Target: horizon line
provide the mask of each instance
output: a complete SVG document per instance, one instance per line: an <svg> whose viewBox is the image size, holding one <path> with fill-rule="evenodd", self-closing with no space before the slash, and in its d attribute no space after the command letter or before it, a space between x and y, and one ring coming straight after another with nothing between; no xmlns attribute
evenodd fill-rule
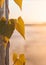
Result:
<svg viewBox="0 0 46 65"><path fill-rule="evenodd" d="M26 26L46 26L46 23L32 23L34 24L30 23L32 24L23 24Z"/></svg>

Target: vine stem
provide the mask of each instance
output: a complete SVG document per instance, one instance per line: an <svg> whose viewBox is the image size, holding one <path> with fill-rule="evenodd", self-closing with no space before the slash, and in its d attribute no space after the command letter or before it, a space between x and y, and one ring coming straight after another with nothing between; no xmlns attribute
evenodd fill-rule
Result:
<svg viewBox="0 0 46 65"><path fill-rule="evenodd" d="M7 0L5 0L5 13L6 21L6 25L8 23L9 13L9 7L8 9L9 1Z"/></svg>

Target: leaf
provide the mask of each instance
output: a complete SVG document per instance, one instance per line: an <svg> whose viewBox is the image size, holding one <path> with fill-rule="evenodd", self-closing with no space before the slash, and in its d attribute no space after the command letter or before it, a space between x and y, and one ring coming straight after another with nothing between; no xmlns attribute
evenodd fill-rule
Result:
<svg viewBox="0 0 46 65"><path fill-rule="evenodd" d="M4 3L4 0L0 0L0 7L2 7Z"/></svg>
<svg viewBox="0 0 46 65"><path fill-rule="evenodd" d="M23 28L24 24L24 23L21 17L18 18L18 23L22 25Z"/></svg>
<svg viewBox="0 0 46 65"><path fill-rule="evenodd" d="M22 8L22 0L14 0L14 1L20 8L21 10Z"/></svg>
<svg viewBox="0 0 46 65"><path fill-rule="evenodd" d="M13 53L13 62L15 63L17 59L17 54L15 53Z"/></svg>
<svg viewBox="0 0 46 65"><path fill-rule="evenodd" d="M24 64L26 61L24 54L20 54L19 57L20 61Z"/></svg>
<svg viewBox="0 0 46 65"><path fill-rule="evenodd" d="M14 19L10 19L8 22L8 24L6 24L6 19L4 18L3 17L0 21L0 34L8 37L9 38L12 36L13 32L15 29L15 27L17 31L25 38L25 31L24 22L20 16L18 19L19 20Z"/></svg>
<svg viewBox="0 0 46 65"><path fill-rule="evenodd" d="M21 61L18 59L17 59L14 65L23 65Z"/></svg>
<svg viewBox="0 0 46 65"><path fill-rule="evenodd" d="M6 19L4 18L3 17L0 21L0 35L6 36L6 37L10 38L12 35L15 28L15 23L14 19L10 19L6 25Z"/></svg>
<svg viewBox="0 0 46 65"><path fill-rule="evenodd" d="M25 37L25 31L24 22L20 16L17 21L15 26L17 31L23 36L24 39Z"/></svg>

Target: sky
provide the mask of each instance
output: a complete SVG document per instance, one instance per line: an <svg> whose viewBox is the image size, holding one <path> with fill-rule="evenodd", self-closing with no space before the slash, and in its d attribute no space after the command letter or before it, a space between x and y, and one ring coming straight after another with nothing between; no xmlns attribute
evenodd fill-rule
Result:
<svg viewBox="0 0 46 65"><path fill-rule="evenodd" d="M9 18L18 18L20 15L22 17L25 23L30 23L28 24L35 23L41 23L46 22L46 0L23 0L22 11L20 9L17 5L18 4L15 4L13 0L9 0L9 7L10 11Z"/></svg>

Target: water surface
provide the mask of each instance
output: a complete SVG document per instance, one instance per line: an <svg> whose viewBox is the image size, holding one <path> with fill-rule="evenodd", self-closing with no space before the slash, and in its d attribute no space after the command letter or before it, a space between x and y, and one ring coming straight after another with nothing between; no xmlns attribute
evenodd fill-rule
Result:
<svg viewBox="0 0 46 65"><path fill-rule="evenodd" d="M26 58L26 65L46 65L46 26L25 26L25 40L23 39L19 33L15 30L10 40L10 45L11 43L10 48L10 65L12 65L11 60L12 62L12 57L11 57L13 53L14 52L18 53L18 55L22 53L24 53Z"/></svg>

